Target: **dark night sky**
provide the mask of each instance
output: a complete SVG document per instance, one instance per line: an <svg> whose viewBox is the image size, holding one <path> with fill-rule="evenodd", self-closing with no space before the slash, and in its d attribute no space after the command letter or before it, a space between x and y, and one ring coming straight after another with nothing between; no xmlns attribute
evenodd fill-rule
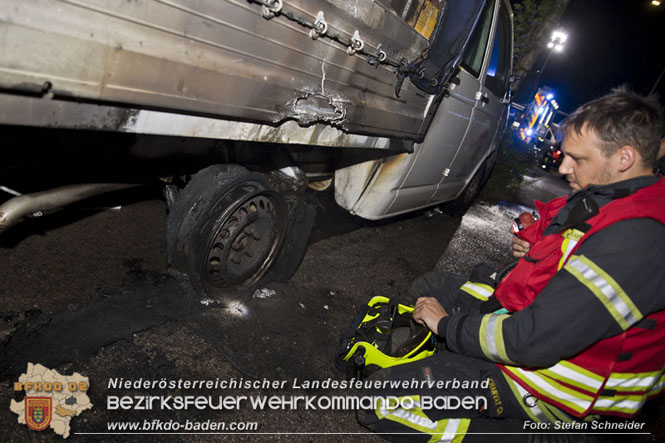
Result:
<svg viewBox="0 0 665 443"><path fill-rule="evenodd" d="M543 73L541 84L553 87L557 92L557 99L564 111L569 112L582 103L604 94L614 87L625 83L638 93L647 94L665 67L665 1L658 7L651 6L651 0L571 0L559 24L569 35L565 51L553 54ZM665 76L661 79L657 89L661 104L665 106ZM542 65L545 55L544 51L536 66Z"/></svg>

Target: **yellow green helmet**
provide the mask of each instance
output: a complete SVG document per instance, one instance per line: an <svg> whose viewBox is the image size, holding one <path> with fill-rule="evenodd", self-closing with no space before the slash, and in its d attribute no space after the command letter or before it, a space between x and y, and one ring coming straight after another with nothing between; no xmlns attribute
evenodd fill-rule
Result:
<svg viewBox="0 0 665 443"><path fill-rule="evenodd" d="M345 371L348 379L366 377L376 370L419 360L431 356L436 350L436 343L435 336L425 327L413 321L412 316L414 310L413 306L404 305L385 297L375 295L368 304L359 310L350 327L341 337L341 343L338 349L336 366Z"/></svg>

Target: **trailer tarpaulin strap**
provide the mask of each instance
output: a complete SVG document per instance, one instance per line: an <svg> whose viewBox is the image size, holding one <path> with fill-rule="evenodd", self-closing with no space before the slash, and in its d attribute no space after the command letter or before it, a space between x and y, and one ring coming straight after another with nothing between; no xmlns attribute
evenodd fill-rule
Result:
<svg viewBox="0 0 665 443"><path fill-rule="evenodd" d="M434 31L430 46L426 52L415 61L402 68L402 75L408 75L413 84L425 92L434 95L439 94L452 75L459 66L464 52L470 40L472 32L478 21L487 0L448 0L445 4L444 9L440 15ZM399 80L396 89L398 95L401 83Z"/></svg>

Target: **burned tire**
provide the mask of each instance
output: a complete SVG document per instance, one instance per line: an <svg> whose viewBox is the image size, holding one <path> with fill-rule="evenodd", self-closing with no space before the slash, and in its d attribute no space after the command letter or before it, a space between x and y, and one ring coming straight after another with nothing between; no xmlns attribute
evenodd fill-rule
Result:
<svg viewBox="0 0 665 443"><path fill-rule="evenodd" d="M283 254L282 248L289 229L289 208L283 196L271 188L264 176L233 165L214 165L199 171L176 197L171 206L167 223L167 253L170 265L177 275L188 277L197 292L209 293L217 289L227 291L250 288L266 280L269 272Z"/></svg>
<svg viewBox="0 0 665 443"><path fill-rule="evenodd" d="M288 215L287 230L282 247L276 260L273 266L269 271L264 281L277 281L284 282L289 280L298 270L306 252L309 236L313 226L316 213L316 202L312 199L308 198L309 194L300 193L285 195L289 213Z"/></svg>

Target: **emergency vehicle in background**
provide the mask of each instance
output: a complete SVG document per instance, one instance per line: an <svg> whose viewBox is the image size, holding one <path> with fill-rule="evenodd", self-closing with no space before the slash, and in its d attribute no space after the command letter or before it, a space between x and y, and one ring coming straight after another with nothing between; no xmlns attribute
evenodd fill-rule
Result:
<svg viewBox="0 0 665 443"><path fill-rule="evenodd" d="M524 143L536 145L545 140L553 118L559 106L555 99L554 92L547 87L543 88L539 88L535 95L533 100L528 106L525 111L523 121L519 128L519 136Z"/></svg>
<svg viewBox="0 0 665 443"><path fill-rule="evenodd" d="M558 123L553 120L559 114L564 114L559 109L559 105L556 100L554 91L548 87L543 87L538 89L530 103L526 105L521 118L513 123L513 128L517 130L519 140L531 150L539 166L544 169L557 169L562 159L562 152L560 148L561 140Z"/></svg>

